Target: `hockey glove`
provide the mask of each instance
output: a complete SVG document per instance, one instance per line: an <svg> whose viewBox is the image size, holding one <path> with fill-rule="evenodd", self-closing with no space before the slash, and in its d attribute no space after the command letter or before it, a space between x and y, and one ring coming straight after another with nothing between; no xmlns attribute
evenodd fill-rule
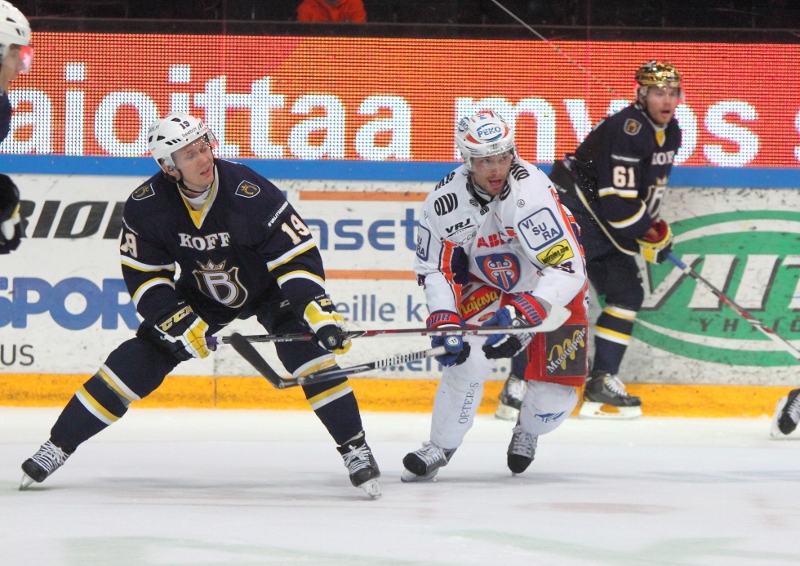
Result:
<svg viewBox="0 0 800 566"><path fill-rule="evenodd" d="M651 226L647 233L637 240L640 247L640 252L645 260L650 263L661 264L672 250L672 244L673 234L668 224L663 220L656 220Z"/></svg>
<svg viewBox="0 0 800 566"><path fill-rule="evenodd" d="M21 241L22 227L19 212L19 192L17 187L8 176L0 174L0 254L7 254L19 247Z"/></svg>
<svg viewBox="0 0 800 566"><path fill-rule="evenodd" d="M337 354L345 354L351 346L351 340L346 337L347 327L343 318L336 310L330 298L323 294L315 297L304 307L303 316L305 321L315 335L318 342L322 347Z"/></svg>
<svg viewBox="0 0 800 566"><path fill-rule="evenodd" d="M137 336L155 343L169 351L178 360L184 361L194 358L206 358L210 352L205 336L208 326L202 319L193 312L191 306L181 303L177 309L173 308L165 309L156 315L156 323L143 322L137 332Z"/></svg>
<svg viewBox="0 0 800 566"><path fill-rule="evenodd" d="M547 314L547 309L536 298L526 293L521 293L512 296L509 304L498 309L494 316L485 322L482 326L507 326L522 327L527 326L534 327L540 325ZM509 335L500 334L490 336L482 348L487 359L511 358L526 348L533 338L532 333Z"/></svg>
<svg viewBox="0 0 800 566"><path fill-rule="evenodd" d="M442 366L449 367L464 363L468 357L470 352L470 348L469 344L463 342L463 337L459 335L453 335L449 336L433 336L431 339L431 344L433 348L444 346L447 353L442 355L436 356L435 358ZM429 328L435 328L444 330L448 328L462 328L466 325L464 321L458 314L448 311L435 311L427 318L426 325Z"/></svg>

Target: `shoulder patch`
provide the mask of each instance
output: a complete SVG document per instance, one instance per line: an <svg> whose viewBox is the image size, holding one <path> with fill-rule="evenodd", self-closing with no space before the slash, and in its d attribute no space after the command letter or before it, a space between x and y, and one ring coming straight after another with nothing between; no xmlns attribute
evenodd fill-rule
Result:
<svg viewBox="0 0 800 566"><path fill-rule="evenodd" d="M623 130L629 135L634 136L638 134L641 129L642 125L639 121L630 118L625 121Z"/></svg>
<svg viewBox="0 0 800 566"><path fill-rule="evenodd" d="M563 239L541 253L537 254L537 259L544 265L551 266L555 266L566 260L574 257L574 253L567 239Z"/></svg>
<svg viewBox="0 0 800 566"><path fill-rule="evenodd" d="M134 190L130 197L134 200L140 201L150 197L155 194L152 184L141 186Z"/></svg>
<svg viewBox="0 0 800 566"><path fill-rule="evenodd" d="M238 186L235 192L236 195L241 196L245 198L252 198L259 194L261 190L260 187L248 181L242 181Z"/></svg>
<svg viewBox="0 0 800 566"><path fill-rule="evenodd" d="M522 220L517 225L518 231L530 249L539 250L563 237L563 230L551 210L547 208L543 208L534 213Z"/></svg>

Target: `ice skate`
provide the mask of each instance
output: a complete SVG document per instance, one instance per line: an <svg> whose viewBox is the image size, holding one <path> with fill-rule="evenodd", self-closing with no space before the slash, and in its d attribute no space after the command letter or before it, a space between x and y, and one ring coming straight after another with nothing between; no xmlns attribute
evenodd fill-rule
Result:
<svg viewBox="0 0 800 566"><path fill-rule="evenodd" d="M431 480L436 476L440 467L447 465L456 449L452 449L446 450L439 447L429 441L425 441L421 449L408 453L403 460L403 464L405 468L401 475L401 481L406 482L415 482Z"/></svg>
<svg viewBox="0 0 800 566"><path fill-rule="evenodd" d="M41 483L55 471L64 464L69 455L49 440L40 447L40 449L33 456L25 461L22 465L23 475L19 489L24 490L28 488L33 482Z"/></svg>
<svg viewBox="0 0 800 566"><path fill-rule="evenodd" d="M381 493L377 480L380 476L380 470L365 439L364 434L336 448L344 458L344 464L348 468L350 480L353 486L361 488L373 499L381 498Z"/></svg>
<svg viewBox="0 0 800 566"><path fill-rule="evenodd" d="M593 372L592 376L587 380L583 396L583 402L578 416L584 418L601 418L632 419L641 416L641 398L628 395L625 389L625 385L615 376L604 372Z"/></svg>
<svg viewBox="0 0 800 566"><path fill-rule="evenodd" d="M794 432L800 419L800 389L795 389L778 401L772 423L770 434L772 438L781 438L789 435Z"/></svg>
<svg viewBox="0 0 800 566"><path fill-rule="evenodd" d="M507 454L508 456L507 461L508 467L513 474L519 474L525 471L533 461L535 456L535 451L537 447L538 437L523 431L518 423L513 430L513 435L509 445Z"/></svg>
<svg viewBox="0 0 800 566"><path fill-rule="evenodd" d="M527 384L523 379L519 378L513 374L510 374L503 387L499 396L499 403L494 416L500 419L513 421L517 420L523 399L527 389Z"/></svg>

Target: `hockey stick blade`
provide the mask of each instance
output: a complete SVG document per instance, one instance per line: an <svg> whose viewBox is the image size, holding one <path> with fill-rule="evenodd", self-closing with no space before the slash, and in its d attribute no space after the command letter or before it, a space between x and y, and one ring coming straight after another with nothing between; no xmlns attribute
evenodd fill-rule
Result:
<svg viewBox="0 0 800 566"><path fill-rule="evenodd" d="M564 324L571 314L569 310L563 307L553 307L550 314L541 325L534 327L493 326L485 327L449 328L445 330L439 329L418 328L406 329L380 329L349 331L345 334L348 339L363 337L387 337L420 336L426 337L456 335L478 335L517 334L551 332ZM268 335L249 335L243 336L248 342L277 342L310 341L316 337L312 334L308 333L298 333L294 334ZM231 337L223 337L219 339L211 337L223 343L231 343Z"/></svg>
<svg viewBox="0 0 800 566"><path fill-rule="evenodd" d="M277 374L264 358L259 353L246 337L238 333L234 333L227 338L226 342L230 344L239 355L243 358L264 377L277 389L283 389L287 386L286 381L281 376Z"/></svg>

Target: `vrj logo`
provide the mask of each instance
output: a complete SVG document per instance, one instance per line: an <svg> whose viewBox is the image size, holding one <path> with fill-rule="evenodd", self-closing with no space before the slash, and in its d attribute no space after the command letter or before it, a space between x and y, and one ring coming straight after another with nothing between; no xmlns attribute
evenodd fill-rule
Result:
<svg viewBox="0 0 800 566"><path fill-rule="evenodd" d="M800 347L800 213L770 210L719 213L680 221L670 224L676 236L673 253L723 293L796 347ZM786 366L796 363L790 355L720 301L711 291L667 261L654 267L648 264L651 292L640 313L634 331L635 337L657 348L694 359L742 366Z"/></svg>

